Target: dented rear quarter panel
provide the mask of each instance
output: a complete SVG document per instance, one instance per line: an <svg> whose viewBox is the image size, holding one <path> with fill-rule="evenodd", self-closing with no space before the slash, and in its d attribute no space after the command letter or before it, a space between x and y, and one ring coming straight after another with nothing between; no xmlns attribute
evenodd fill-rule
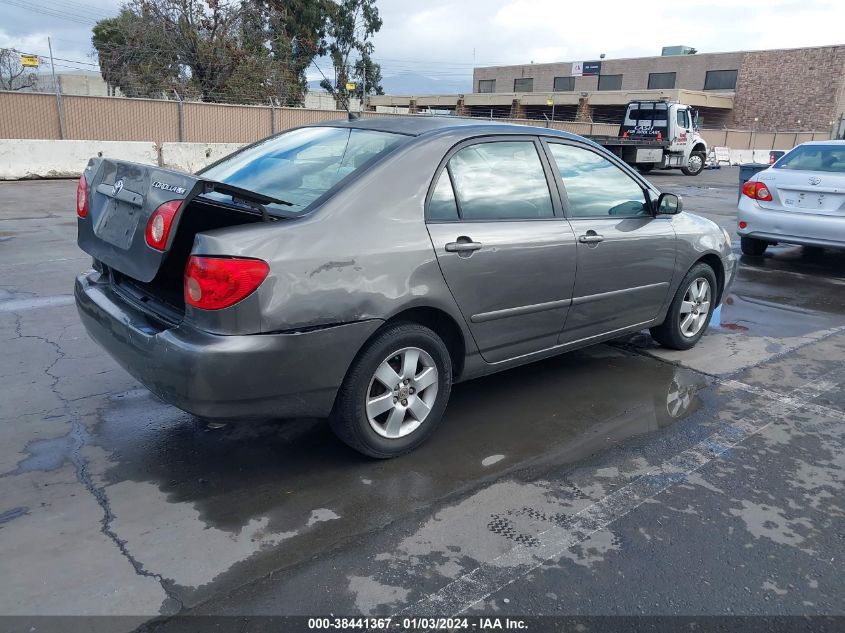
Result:
<svg viewBox="0 0 845 633"><path fill-rule="evenodd" d="M256 293L262 332L285 332L372 319L386 320L407 309L417 307L437 308L450 315L462 329L468 353L475 348L464 320L442 276L424 220L424 205L428 189L438 164L450 147L466 137L466 132L449 130L442 133L414 138L344 186L302 218L227 228L198 234L193 249L194 254L254 257L269 262L270 274ZM228 310L222 319L237 319L236 311L255 309L255 302Z"/></svg>

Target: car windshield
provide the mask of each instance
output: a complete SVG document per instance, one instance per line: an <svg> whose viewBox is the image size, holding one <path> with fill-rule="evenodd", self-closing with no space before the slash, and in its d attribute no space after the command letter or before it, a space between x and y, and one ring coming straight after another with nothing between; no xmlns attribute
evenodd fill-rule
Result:
<svg viewBox="0 0 845 633"><path fill-rule="evenodd" d="M227 159L201 173L203 177L291 203L290 205L268 204L268 208L285 214L300 213L310 204L340 181L366 164L409 138L404 135L361 129L330 127L305 127L266 140ZM205 195L228 200L230 196L216 192Z"/></svg>
<svg viewBox="0 0 845 633"><path fill-rule="evenodd" d="M845 142L841 145L804 145L796 147L785 155L775 164L775 168L782 169L829 172L845 173Z"/></svg>

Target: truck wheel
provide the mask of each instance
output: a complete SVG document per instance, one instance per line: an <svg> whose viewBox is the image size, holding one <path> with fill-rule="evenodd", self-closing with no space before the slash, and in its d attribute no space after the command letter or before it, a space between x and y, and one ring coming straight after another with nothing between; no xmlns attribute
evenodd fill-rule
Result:
<svg viewBox="0 0 845 633"><path fill-rule="evenodd" d="M741 236L741 250L743 254L750 256L762 256L766 250L769 243L752 237Z"/></svg>
<svg viewBox="0 0 845 633"><path fill-rule="evenodd" d="M687 165L681 168L683 173L688 176L696 176L700 174L704 167L706 160L706 155L702 152L691 152Z"/></svg>
<svg viewBox="0 0 845 633"><path fill-rule="evenodd" d="M636 164L636 167L640 173L644 174L649 172L653 169L654 165L653 163L643 163L641 164Z"/></svg>
<svg viewBox="0 0 845 633"><path fill-rule="evenodd" d="M427 439L434 431L441 420L449 398L452 380L452 367L449 352L442 340L433 330L415 323L402 322L388 326L368 342L350 368L337 396L329 421L331 428L342 441L357 451L374 458L391 458L411 451Z"/></svg>

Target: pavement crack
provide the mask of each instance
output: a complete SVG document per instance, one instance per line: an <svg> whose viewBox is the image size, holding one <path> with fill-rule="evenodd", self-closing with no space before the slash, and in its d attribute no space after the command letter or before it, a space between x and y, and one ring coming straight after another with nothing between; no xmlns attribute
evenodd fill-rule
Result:
<svg viewBox="0 0 845 633"><path fill-rule="evenodd" d="M103 514L100 520L100 532L112 542L131 565L137 575L154 579L160 584L167 598L161 609L170 615L183 611L184 604L163 576L145 569L142 563L129 552L126 541L120 538L112 527L114 516L105 488L96 484L88 468L88 461L83 454L83 449L89 444L90 435L79 417L72 409L72 401L64 396L58 388L61 377L53 373L55 366L62 360L66 358L66 354L59 343L46 337L22 333L22 317L17 313L13 313L15 320L15 332L18 338L27 339L34 339L52 347L55 351L56 358L46 367L43 373L51 379L50 390L62 404L61 408L70 425L69 437L71 441L71 448L68 458L74 468L76 479L97 502Z"/></svg>

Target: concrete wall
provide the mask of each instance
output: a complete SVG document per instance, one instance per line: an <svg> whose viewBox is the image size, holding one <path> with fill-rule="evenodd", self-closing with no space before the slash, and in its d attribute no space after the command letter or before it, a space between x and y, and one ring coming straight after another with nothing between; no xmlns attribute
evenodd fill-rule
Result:
<svg viewBox="0 0 845 633"><path fill-rule="evenodd" d="M195 172L243 147L241 143L176 143L168 142L157 145L152 142L81 141L62 141L12 139L0 141L0 180L14 180L32 178L75 178L81 174L90 158L98 155L189 172ZM740 144L730 149L730 164L745 162L767 162L770 143L775 149L790 149L794 141L798 143L813 139L811 134L787 135L776 141L772 135L756 137L754 144L758 149L746 149L748 141L742 132L730 139L730 132L714 131L717 136L707 140L723 145L726 138ZM582 134L614 134L617 126L571 122L556 122L549 127Z"/></svg>
<svg viewBox="0 0 845 633"><path fill-rule="evenodd" d="M90 158L99 155L157 166L159 158L156 145L152 142L88 141L63 141L18 139L0 140L0 180L11 180L29 178L48 178L77 177L81 174Z"/></svg>

